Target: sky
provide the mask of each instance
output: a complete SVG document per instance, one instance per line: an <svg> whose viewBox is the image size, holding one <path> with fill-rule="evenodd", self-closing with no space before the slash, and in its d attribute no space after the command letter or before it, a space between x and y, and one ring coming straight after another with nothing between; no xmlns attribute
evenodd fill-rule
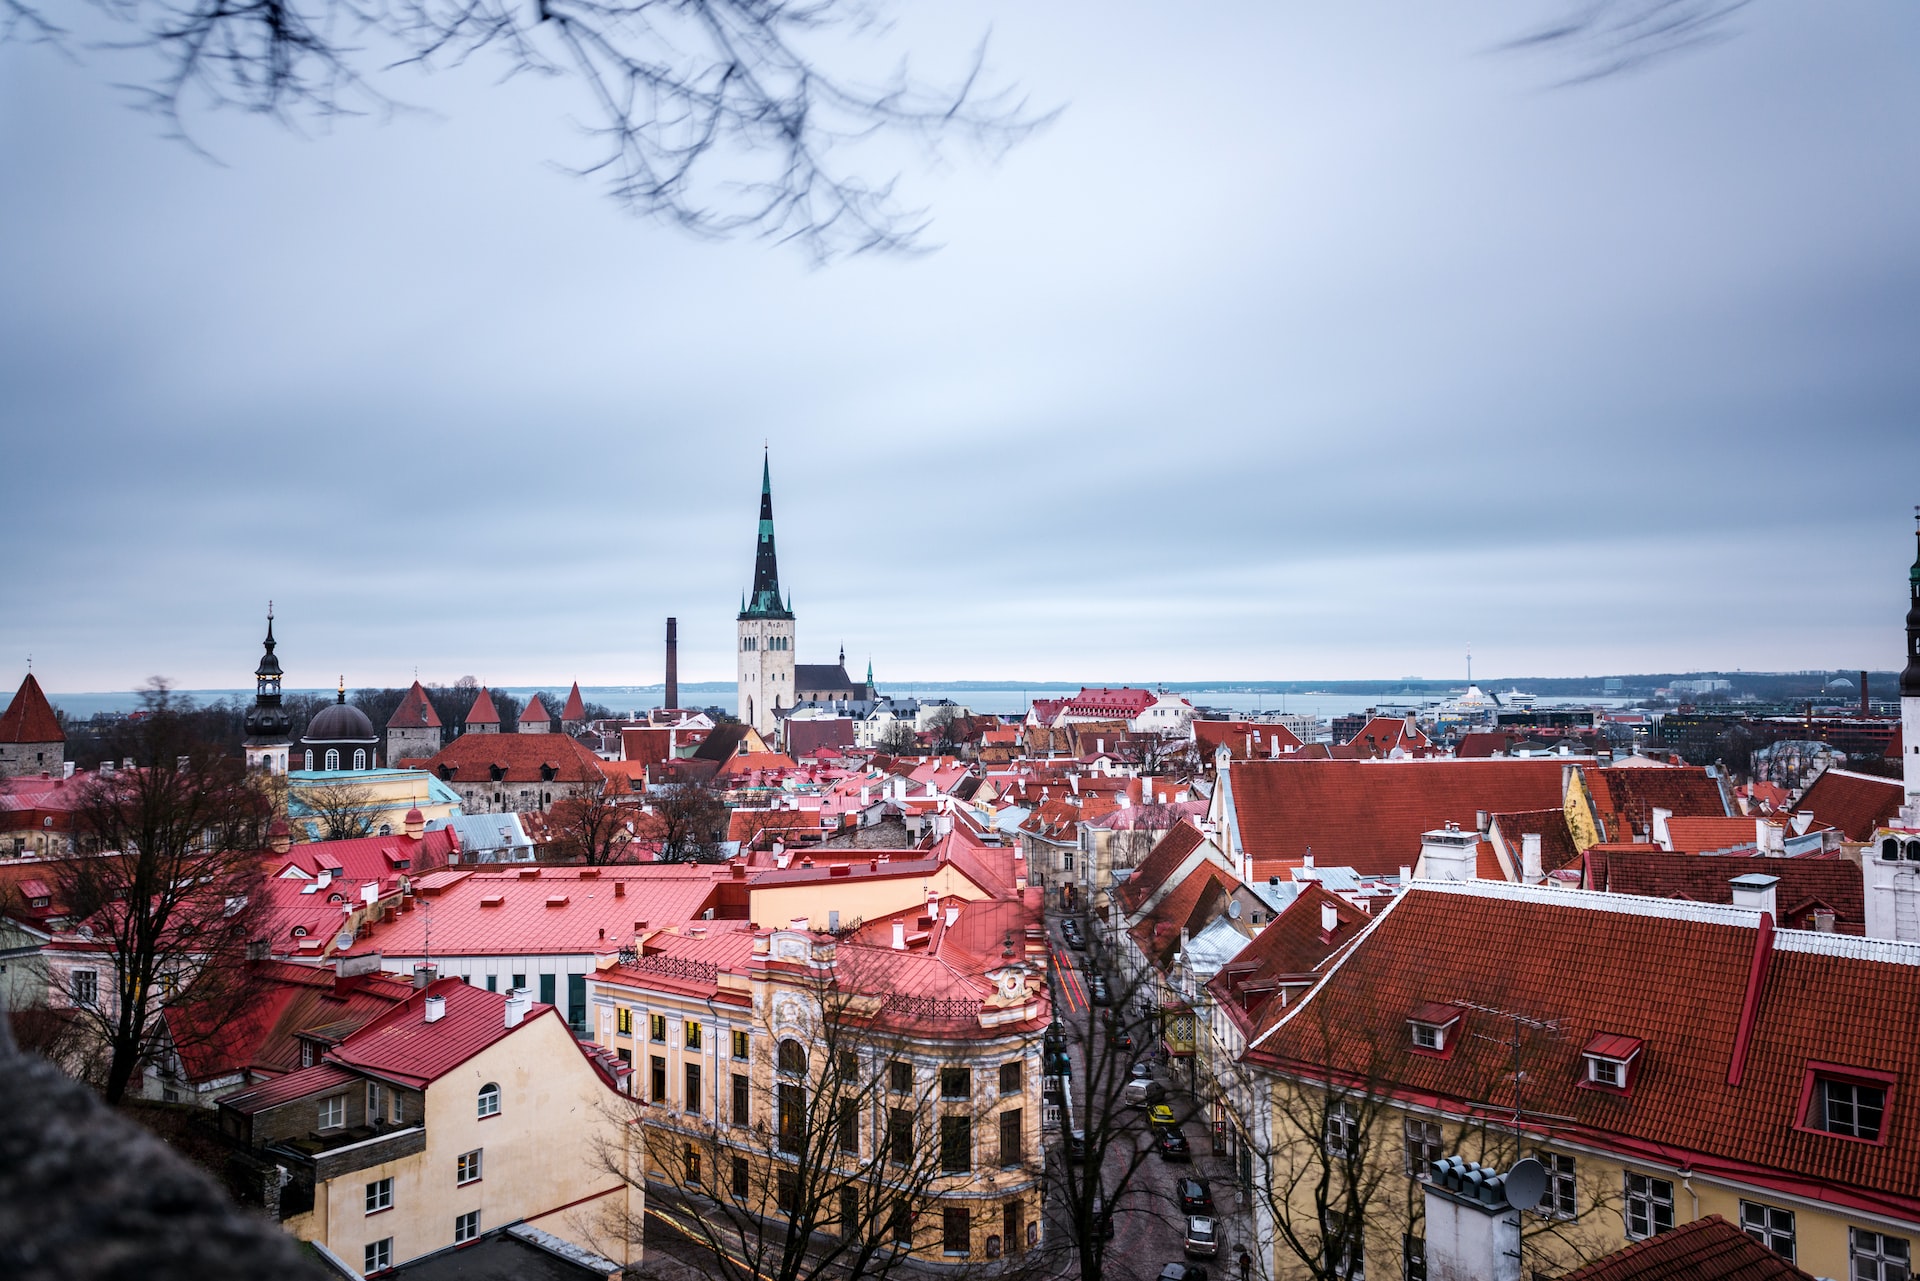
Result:
<svg viewBox="0 0 1920 1281"><path fill-rule="evenodd" d="M442 681L657 683L665 617L678 616L683 679L730 679L739 595L750 584L762 448L771 456L782 582L794 599L801 662L871 659L881 680L1390 679L1474 670L1496 675L1897 667L1920 464L1920 7L1898 1L1746 5L1709 45L1584 83L1590 51L1502 49L1560 7L982 2L919 6L845 54L854 64L903 51L937 78L990 30L989 66L1060 117L1007 155L872 153L931 214L935 253L814 264L787 245L707 240L627 215L583 177L578 86L474 66L384 82L416 110L295 129L235 113L196 122L197 154L125 104L139 55L0 44L0 435L13 556L0 580L0 686L27 666L54 692L126 688L159 673L188 688L246 685L270 598L290 687Z"/></svg>

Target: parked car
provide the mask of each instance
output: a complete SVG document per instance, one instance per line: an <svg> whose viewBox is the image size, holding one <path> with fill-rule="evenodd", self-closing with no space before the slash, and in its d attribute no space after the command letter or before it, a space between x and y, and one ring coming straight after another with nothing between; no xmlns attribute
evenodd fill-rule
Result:
<svg viewBox="0 0 1920 1281"><path fill-rule="evenodd" d="M1082 935L1076 931L1072 934L1068 936L1068 944L1071 949L1078 951L1085 951L1087 947L1086 941Z"/></svg>
<svg viewBox="0 0 1920 1281"><path fill-rule="evenodd" d="M1164 1104L1158 1104L1150 1108L1148 1118L1149 1124L1157 1128L1177 1126L1177 1120L1171 1108Z"/></svg>
<svg viewBox="0 0 1920 1281"><path fill-rule="evenodd" d="M1181 1211L1189 1215L1207 1215L1212 1213L1214 1206L1207 1181L1188 1175L1177 1181L1176 1194Z"/></svg>
<svg viewBox="0 0 1920 1281"><path fill-rule="evenodd" d="M1105 978L1096 974L1091 980L1089 986L1091 1003L1100 1006L1106 1006L1110 1004L1110 994Z"/></svg>
<svg viewBox="0 0 1920 1281"><path fill-rule="evenodd" d="M1218 1247L1216 1224L1212 1217L1195 1215L1188 1218L1186 1238L1184 1246L1186 1254L1191 1257L1212 1257L1217 1253Z"/></svg>
<svg viewBox="0 0 1920 1281"><path fill-rule="evenodd" d="M1145 1063L1135 1063L1130 1067L1129 1076L1133 1079L1143 1079L1151 1077L1152 1071L1151 1066Z"/></svg>
<svg viewBox="0 0 1920 1281"><path fill-rule="evenodd" d="M1192 1160L1190 1144L1185 1135L1176 1128L1169 1128L1161 1131L1157 1145L1160 1154L1163 1159L1170 1162L1188 1162Z"/></svg>
<svg viewBox="0 0 1920 1281"><path fill-rule="evenodd" d="M1150 1078L1137 1077L1127 1082L1123 1092L1123 1100L1127 1106L1143 1108L1160 1102L1167 1094L1166 1087Z"/></svg>
<svg viewBox="0 0 1920 1281"><path fill-rule="evenodd" d="M1157 1281L1208 1281L1208 1274L1206 1268L1194 1264L1178 1263L1169 1263L1162 1268Z"/></svg>
<svg viewBox="0 0 1920 1281"><path fill-rule="evenodd" d="M1114 1049L1131 1052L1135 1047L1131 1034L1122 1026L1115 1026L1110 1032L1109 1036L1110 1044Z"/></svg>
<svg viewBox="0 0 1920 1281"><path fill-rule="evenodd" d="M1107 1205L1104 1192L1093 1195L1091 1206L1091 1225L1093 1233L1100 1238L1111 1240L1114 1236L1113 1212Z"/></svg>

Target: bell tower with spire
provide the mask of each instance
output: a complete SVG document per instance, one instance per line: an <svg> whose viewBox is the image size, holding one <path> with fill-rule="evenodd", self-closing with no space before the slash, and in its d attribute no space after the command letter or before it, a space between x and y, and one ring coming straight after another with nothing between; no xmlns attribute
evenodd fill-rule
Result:
<svg viewBox="0 0 1920 1281"><path fill-rule="evenodd" d="M275 776L283 776L288 772L290 718L282 703L282 669L275 653L276 643L273 631L273 608L270 601L267 613L267 630L263 646L263 655L256 669L256 702L245 714L244 723L247 734L243 747L247 766Z"/></svg>
<svg viewBox="0 0 1920 1281"><path fill-rule="evenodd" d="M1899 682L1901 703L1903 776L1907 807L1916 819L1920 819L1920 548L1917 548L1916 560L1909 573L1910 608L1905 620L1907 657ZM1916 507L1916 542L1920 545L1920 507Z"/></svg>
<svg viewBox="0 0 1920 1281"><path fill-rule="evenodd" d="M770 458L763 456L763 478L752 594L744 599L737 621L738 718L764 735L773 733L779 724L775 713L795 705L795 622L790 599L782 600L779 584L770 485Z"/></svg>

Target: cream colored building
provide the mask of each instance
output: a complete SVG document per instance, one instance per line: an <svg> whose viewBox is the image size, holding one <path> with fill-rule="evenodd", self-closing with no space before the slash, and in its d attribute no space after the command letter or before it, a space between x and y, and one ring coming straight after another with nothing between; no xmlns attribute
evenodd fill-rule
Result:
<svg viewBox="0 0 1920 1281"><path fill-rule="evenodd" d="M448 980L433 981L400 1006L363 1027L313 1065L221 1101L222 1130L262 1167L270 1184L275 1165L292 1175L270 1206L297 1237L316 1243L361 1273L374 1273L519 1223L538 1229L624 1267L640 1262L641 1181L621 1177L631 1133L610 1108L620 1100L611 1079L585 1054L553 1007Z"/></svg>

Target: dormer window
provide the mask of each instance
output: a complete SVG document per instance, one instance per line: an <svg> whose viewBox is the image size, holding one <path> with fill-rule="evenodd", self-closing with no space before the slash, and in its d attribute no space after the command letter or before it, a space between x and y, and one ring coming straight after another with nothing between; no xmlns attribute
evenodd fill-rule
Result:
<svg viewBox="0 0 1920 1281"><path fill-rule="evenodd" d="M1439 1057L1450 1057L1463 1012L1460 1007L1434 1002L1426 1002L1415 1008L1408 1018L1412 1049L1417 1053Z"/></svg>
<svg viewBox="0 0 1920 1281"><path fill-rule="evenodd" d="M1799 1129L1818 1132L1867 1143L1881 1144L1884 1140L1886 1114L1891 1102L1894 1077L1884 1073L1832 1064L1809 1063L1802 1095Z"/></svg>
<svg viewBox="0 0 1920 1281"><path fill-rule="evenodd" d="M1584 1049L1585 1077L1582 1086L1624 1093L1630 1090L1636 1076L1639 1057L1644 1047L1642 1039L1611 1033L1601 1033L1593 1038Z"/></svg>

